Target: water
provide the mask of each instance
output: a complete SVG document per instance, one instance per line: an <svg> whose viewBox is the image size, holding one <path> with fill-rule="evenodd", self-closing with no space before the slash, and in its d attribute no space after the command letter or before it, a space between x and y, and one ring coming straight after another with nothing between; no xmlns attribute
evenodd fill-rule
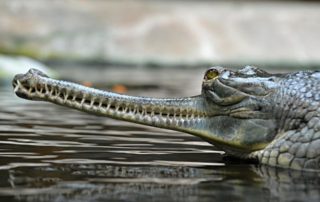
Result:
<svg viewBox="0 0 320 202"><path fill-rule="evenodd" d="M0 91L0 201L320 201L320 173L291 171L271 168L223 158L222 152L198 138L187 134L137 125L102 117L98 117L46 103L26 101L15 97L8 87ZM134 89L128 93L135 94L153 95L160 91L160 96L167 96L187 94L187 89L181 92L183 82L178 82L177 86L170 88L160 86L155 89Z"/></svg>

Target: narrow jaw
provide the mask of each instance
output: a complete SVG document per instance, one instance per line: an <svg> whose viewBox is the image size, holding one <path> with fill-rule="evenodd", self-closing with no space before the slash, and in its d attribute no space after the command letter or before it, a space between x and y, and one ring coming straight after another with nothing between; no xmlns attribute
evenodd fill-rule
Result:
<svg viewBox="0 0 320 202"><path fill-rule="evenodd" d="M199 125L198 122L204 121L207 114L203 107L203 101L202 96L197 96L188 98L166 99L159 99L143 97L137 97L118 94L86 87L74 83L56 80L50 78L38 70L32 69L25 74L20 74L15 76L12 83L15 92L19 97L31 100L39 100L53 102L53 103L73 108L90 113L107 116L113 118L142 124L188 132L194 131L195 125Z"/></svg>

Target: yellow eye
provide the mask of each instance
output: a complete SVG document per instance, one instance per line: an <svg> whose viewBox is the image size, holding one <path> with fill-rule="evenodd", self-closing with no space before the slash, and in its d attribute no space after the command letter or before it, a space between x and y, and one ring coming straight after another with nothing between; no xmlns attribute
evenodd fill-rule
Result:
<svg viewBox="0 0 320 202"><path fill-rule="evenodd" d="M211 69L207 71L204 78L205 80L209 80L217 78L219 76L219 72L215 69Z"/></svg>

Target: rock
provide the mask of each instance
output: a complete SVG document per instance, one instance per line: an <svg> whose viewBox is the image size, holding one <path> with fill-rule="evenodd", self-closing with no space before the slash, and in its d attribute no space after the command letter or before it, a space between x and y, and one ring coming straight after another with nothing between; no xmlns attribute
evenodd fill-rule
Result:
<svg viewBox="0 0 320 202"><path fill-rule="evenodd" d="M0 55L0 77L1 83L9 84L15 74L24 73L25 73L31 68L35 68L47 73L49 76L53 77L57 77L57 74L53 71L43 64L33 59L26 57L21 56L15 57L10 56Z"/></svg>

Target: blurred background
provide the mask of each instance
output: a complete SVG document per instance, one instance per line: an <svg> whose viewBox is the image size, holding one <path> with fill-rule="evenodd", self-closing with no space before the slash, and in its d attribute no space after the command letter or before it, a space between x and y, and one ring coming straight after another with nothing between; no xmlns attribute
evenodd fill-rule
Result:
<svg viewBox="0 0 320 202"><path fill-rule="evenodd" d="M12 74L24 72L31 67L41 68L40 64L34 62L20 56L31 58L43 64L53 70L55 76L61 76L76 80L87 80L91 82L106 83L128 82L135 84L153 85L157 83L164 84L185 79L180 70L185 71L195 79L201 82L203 71L210 66L221 65L234 68L238 68L247 65L254 65L274 71L305 69L318 69L320 60L320 4L316 1L238 1L178 0L165 1L157 0L79 0L55 1L31 0L27 1L15 0L0 0L0 73L2 80L6 79L11 80ZM198 81L195 88L200 88ZM197 93L195 89L190 93ZM163 71L167 73L158 73Z"/></svg>

